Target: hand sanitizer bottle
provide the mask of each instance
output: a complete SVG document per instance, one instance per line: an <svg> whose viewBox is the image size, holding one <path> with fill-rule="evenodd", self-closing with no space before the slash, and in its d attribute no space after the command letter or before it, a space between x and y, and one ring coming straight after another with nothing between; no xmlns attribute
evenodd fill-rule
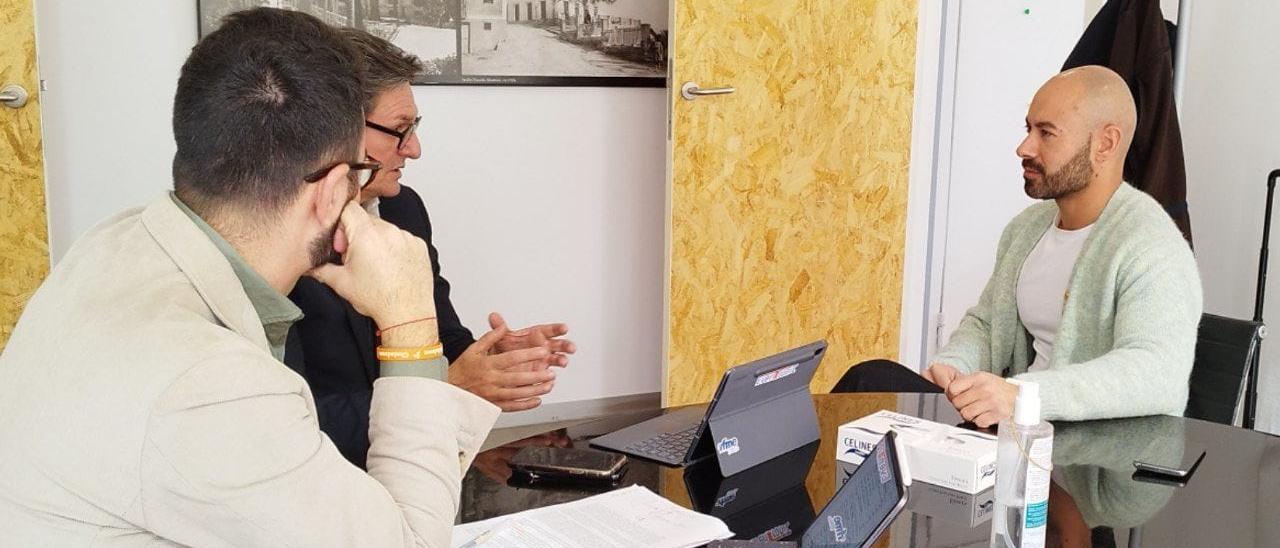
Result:
<svg viewBox="0 0 1280 548"><path fill-rule="evenodd" d="M1045 546L1048 511L1048 497L1051 478L1053 425L1040 420L1041 403L1038 384L1033 382L1011 381L1019 386L1013 417L1000 422L998 433L997 468L995 491L995 510L992 522L991 548L1041 548Z"/></svg>

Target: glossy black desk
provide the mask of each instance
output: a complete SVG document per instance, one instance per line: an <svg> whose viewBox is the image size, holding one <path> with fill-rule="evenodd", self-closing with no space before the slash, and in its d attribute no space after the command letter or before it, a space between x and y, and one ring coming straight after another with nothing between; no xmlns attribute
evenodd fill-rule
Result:
<svg viewBox="0 0 1280 548"><path fill-rule="evenodd" d="M1195 547L1280 546L1280 437L1195 420L1167 417L1144 418L1055 424L1054 483L1050 500L1050 546L1191 546ZM908 394L833 394L814 396L823 439L818 443L727 479L720 477L714 465L677 469L633 459L621 485L640 484L681 505L721 517L740 538L779 537L801 533L836 490L835 435L839 425L884 408L940 422L956 424L959 416L942 396ZM586 447L588 439L661 413L656 409L646 412L521 427L519 434L534 436L481 453L462 483L462 523L582 498L593 493L583 488L531 487L514 478L505 462L524 444ZM943 490L917 482L910 493L909 511L899 517L878 546L907 547L987 546L990 526L990 492L975 496ZM1134 480L1132 461L1140 455L1178 455L1200 447L1208 452L1204 460L1184 487ZM513 439L514 432L495 430L491 438Z"/></svg>

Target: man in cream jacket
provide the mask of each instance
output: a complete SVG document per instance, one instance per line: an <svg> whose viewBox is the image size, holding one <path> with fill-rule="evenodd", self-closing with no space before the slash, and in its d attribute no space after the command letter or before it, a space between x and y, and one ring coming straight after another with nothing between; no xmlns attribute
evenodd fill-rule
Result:
<svg viewBox="0 0 1280 548"><path fill-rule="evenodd" d="M446 546L457 511L461 477L499 413L497 407L446 383L435 323L430 262L424 242L364 213L351 199L377 166L364 164L357 54L333 29L302 13L261 9L230 16L223 26L196 45L182 70L174 105L174 192L104 222L77 242L30 301L0 359L0 546ZM318 277L380 325L382 372L372 395L368 473L349 464L317 427L315 403L305 381L280 362L288 328L301 314L284 296L303 274ZM523 350L530 361L546 360L545 348ZM489 333L488 345L503 333Z"/></svg>

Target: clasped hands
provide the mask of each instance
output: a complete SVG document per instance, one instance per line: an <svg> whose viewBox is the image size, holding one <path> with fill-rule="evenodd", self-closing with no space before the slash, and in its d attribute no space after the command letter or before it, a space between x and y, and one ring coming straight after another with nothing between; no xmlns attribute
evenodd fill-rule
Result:
<svg viewBox="0 0 1280 548"><path fill-rule="evenodd" d="M534 408L541 404L541 398L554 388L556 373L551 367L564 367L568 365L570 355L576 352L576 344L562 337L568 333L568 327L562 323L536 325L518 330L510 330L501 315L491 312L489 319L491 330L464 351L449 368L448 382L490 401L505 411L520 411Z"/></svg>
<svg viewBox="0 0 1280 548"><path fill-rule="evenodd" d="M439 341L436 321L419 321L435 316L432 269L426 242L381 219L371 216L352 200L343 209L334 235L333 250L342 256L342 264L323 264L309 273L346 299L361 313L372 317L378 326L402 326L394 332L395 340L390 346L427 346ZM556 374L550 367L566 367L577 346L562 337L568 333L568 327L562 323L537 325L514 331L509 329L501 315L494 313L489 316L491 330L468 348L448 369L448 382L490 401L506 412L531 409L541 404L541 397L552 390Z"/></svg>
<svg viewBox="0 0 1280 548"><path fill-rule="evenodd" d="M962 374L954 367L946 364L934 363L923 373L923 377L943 389L946 396L964 419L983 428L991 427L1013 414L1015 401L1018 393L1018 386L1001 377L987 372Z"/></svg>

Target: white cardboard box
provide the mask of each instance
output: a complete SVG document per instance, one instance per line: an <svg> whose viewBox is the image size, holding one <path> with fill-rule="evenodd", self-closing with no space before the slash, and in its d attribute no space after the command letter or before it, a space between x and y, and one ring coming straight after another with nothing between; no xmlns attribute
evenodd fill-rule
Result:
<svg viewBox="0 0 1280 548"><path fill-rule="evenodd" d="M978 493L994 486L996 466L997 438L992 435L933 422L889 411L883 410L838 427L837 461L857 466L890 429L897 431L899 445L903 451L914 480L924 482L970 494Z"/></svg>

